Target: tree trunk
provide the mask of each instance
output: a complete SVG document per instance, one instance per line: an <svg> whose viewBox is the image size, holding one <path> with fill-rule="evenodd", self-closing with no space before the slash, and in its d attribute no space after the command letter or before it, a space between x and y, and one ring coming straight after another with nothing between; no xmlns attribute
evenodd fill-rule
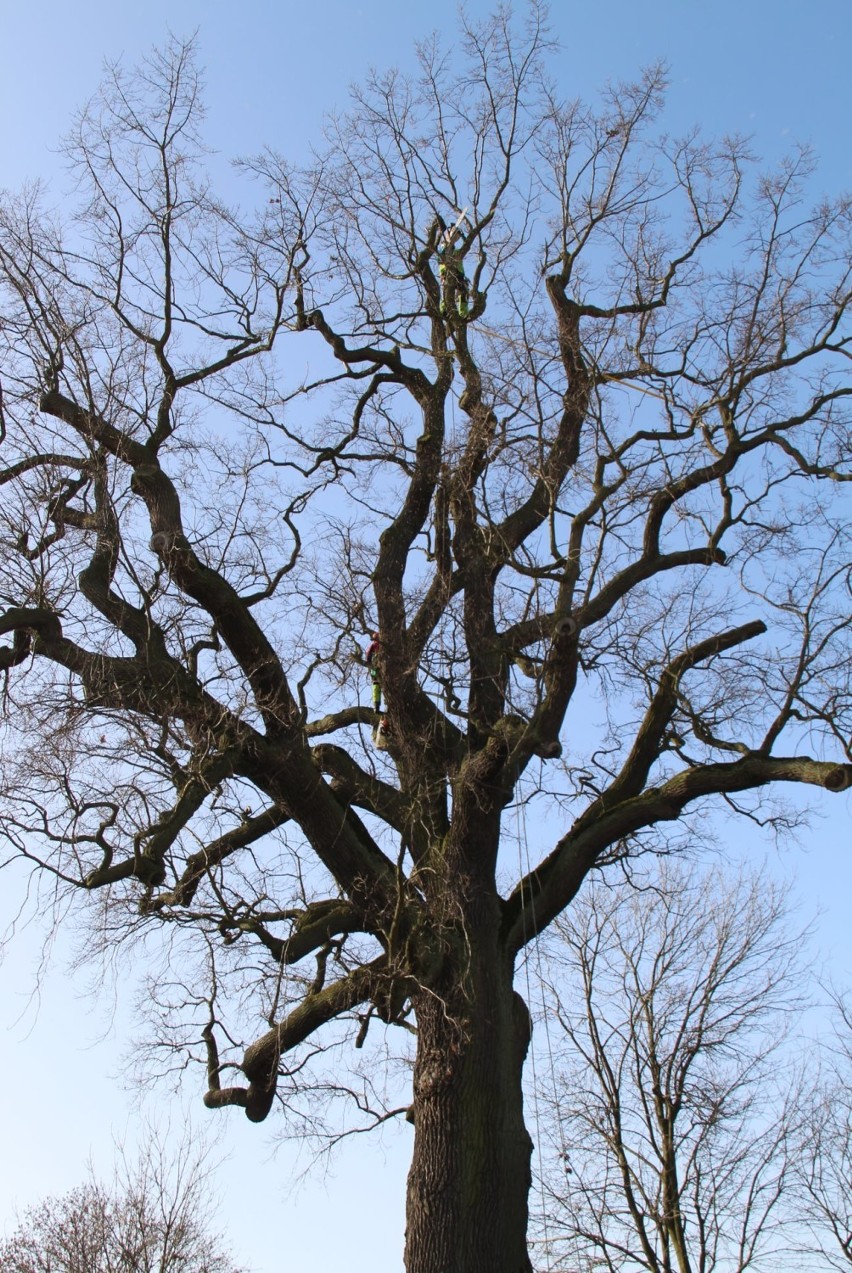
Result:
<svg viewBox="0 0 852 1273"><path fill-rule="evenodd" d="M463 964L455 978L447 977L444 994L424 991L417 997L418 1043L414 1077L415 1145L407 1185L406 1273L531 1273L526 1237L532 1144L523 1121L522 1070L530 1035L529 1013L522 999L513 991L511 963L501 951L494 922L478 926L468 909L466 916Z"/></svg>

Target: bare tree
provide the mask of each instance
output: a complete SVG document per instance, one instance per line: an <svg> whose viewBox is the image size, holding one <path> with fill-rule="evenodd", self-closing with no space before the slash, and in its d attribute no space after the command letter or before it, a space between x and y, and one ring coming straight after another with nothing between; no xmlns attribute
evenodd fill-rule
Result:
<svg viewBox="0 0 852 1273"><path fill-rule="evenodd" d="M838 995L835 1001L839 1020L837 1046L828 1050L821 1079L815 1088L804 1125L804 1134L796 1159L796 1178L801 1215L808 1232L808 1241L799 1245L805 1252L818 1254L828 1268L847 1271L852 1265L852 1013L849 1002Z"/></svg>
<svg viewBox="0 0 852 1273"><path fill-rule="evenodd" d="M670 841L665 829L724 801L763 819L794 816L766 802L767 785L801 782L833 793L849 787L848 526L832 501L848 467L849 205L802 203L807 157L752 182L743 145L666 137L657 123L665 81L660 70L609 90L595 109L564 100L547 75L549 47L539 7L516 27L506 11L462 30L449 53L427 41L413 76L376 73L331 122L315 163L301 169L266 151L243 166L262 191L258 214L238 212L214 195L203 173L198 88L190 49L175 44L132 75L117 67L75 124L67 148L79 182L73 212L60 219L35 189L4 201L2 216L3 615L6 727L3 739L2 823L7 844L64 892L103 899L91 912L107 945L162 927L170 953L151 992L164 1043L206 1067L208 1107L238 1106L257 1122L280 1100L296 1117L301 1084L334 1085L320 1065L413 1039L413 1099L382 1090L374 1060L350 1090L372 1120L409 1106L416 1137L408 1190L408 1273L524 1271L531 1142L524 1124L521 1077L531 1026L512 979L516 955L569 904L592 866ZM505 807L536 790L559 812L561 830L513 880L498 862ZM381 714L373 712L359 650L375 629Z"/></svg>
<svg viewBox="0 0 852 1273"><path fill-rule="evenodd" d="M113 1180L105 1185L92 1174L86 1183L61 1196L49 1198L27 1209L13 1236L0 1243L0 1273L240 1273L212 1228L215 1198L211 1195L211 1171L202 1152L193 1152L186 1140L177 1150L153 1136L134 1164L121 1152Z"/></svg>
<svg viewBox="0 0 852 1273"><path fill-rule="evenodd" d="M790 1249L780 1202L790 1175L800 1112L790 1062L783 1054L787 1018L801 1005L801 935L792 928L784 891L757 877L726 882L720 871L703 876L669 866L639 889L628 883L612 888L596 882L558 922L552 960L559 973L551 988L558 1027L553 1034L558 1073L550 1097L559 1131L560 1170L554 1172L548 1240L568 1257L568 1266L664 1273L740 1273L760 1267L778 1267L779 1253Z"/></svg>

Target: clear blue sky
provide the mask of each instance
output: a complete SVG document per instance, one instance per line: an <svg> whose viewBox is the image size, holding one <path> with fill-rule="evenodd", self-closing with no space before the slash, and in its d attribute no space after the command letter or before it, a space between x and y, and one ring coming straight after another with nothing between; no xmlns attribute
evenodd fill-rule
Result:
<svg viewBox="0 0 852 1273"><path fill-rule="evenodd" d="M0 185L13 187L32 177L56 177L61 166L53 148L75 107L95 88L104 57L133 60L170 30L181 37L198 28L209 103L207 138L222 157L255 151L263 142L300 157L319 132L323 112L345 104L347 87L371 65L407 64L414 38L438 28L453 34L456 4L332 0L311 4L264 0L149 0L145 3L0 0ZM563 48L553 68L569 95L591 96L604 81L632 76L645 62L667 59L672 79L667 118L674 133L697 123L709 131L752 134L755 149L773 161L797 140L811 143L821 159L819 182L829 192L852 187L848 58L852 42L852 3L841 0L716 0L712 5L691 0L609 0L600 4L553 3L553 25ZM0 972L0 1093L0 1225L12 1217L13 1207L78 1182L90 1153L97 1167L108 1169L112 1135L135 1127L131 1096L118 1081L120 1043L130 1008L122 994L112 1029L109 1008L75 996L82 986L65 975L67 951L62 945L43 984L40 1009L19 1016L34 985L37 944L29 933L9 948ZM235 1111L219 1120L231 1159L222 1171L223 1214L239 1257L261 1273L345 1267L348 1273L392 1273L401 1267L404 1183L410 1129L388 1133L383 1147L358 1138L333 1166L331 1176L290 1195L288 1154L272 1155L271 1132L252 1127ZM852 888L849 795L826 802L830 820L816 825L808 847L786 854L781 870L798 862L805 907L826 906L822 935L832 949L837 978L852 980L848 909ZM470 0L469 14L484 14L491 4ZM172 1094L160 1088L155 1100L167 1107ZM0 911L12 904L6 881Z"/></svg>

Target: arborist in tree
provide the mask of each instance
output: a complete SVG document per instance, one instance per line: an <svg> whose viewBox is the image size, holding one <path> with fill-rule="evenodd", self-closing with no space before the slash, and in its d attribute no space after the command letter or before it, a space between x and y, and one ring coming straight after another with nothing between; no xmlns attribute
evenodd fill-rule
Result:
<svg viewBox="0 0 852 1273"><path fill-rule="evenodd" d="M372 684L372 700L374 709L378 714L381 710L380 655L380 635L378 631L370 632L371 642L365 652L364 660L369 670Z"/></svg>
<svg viewBox="0 0 852 1273"><path fill-rule="evenodd" d="M470 291L461 256L453 246L465 215L464 211L453 227L447 229L439 216L439 221L443 232L437 244L438 269L441 286L440 315L445 318L448 312L448 300L454 303L457 314L463 321L468 319L470 311Z"/></svg>

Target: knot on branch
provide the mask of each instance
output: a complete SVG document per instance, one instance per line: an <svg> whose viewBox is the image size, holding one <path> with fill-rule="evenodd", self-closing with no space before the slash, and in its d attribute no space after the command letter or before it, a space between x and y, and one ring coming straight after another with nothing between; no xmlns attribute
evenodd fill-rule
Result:
<svg viewBox="0 0 852 1273"><path fill-rule="evenodd" d="M556 620L553 627L553 632L554 636L564 636L573 637L578 632L578 621L574 615L566 615Z"/></svg>
<svg viewBox="0 0 852 1273"><path fill-rule="evenodd" d="M268 1049L260 1048L261 1056L242 1066L250 1085L222 1088L220 1078L221 1068L214 1030L214 1022L212 1018L201 1032L207 1055L208 1089L203 1098L205 1108L212 1109L235 1105L244 1109L249 1120L253 1122L262 1122L270 1111L275 1095L278 1066L278 1055L276 1050L270 1065Z"/></svg>
<svg viewBox="0 0 852 1273"><path fill-rule="evenodd" d="M158 858L143 854L112 864L110 852L103 864L87 873L83 879L82 886L88 890L92 890L131 878L137 879L148 888L158 887L164 883L166 876L165 868ZM140 903L140 914L150 913L154 909L149 900Z"/></svg>
<svg viewBox="0 0 852 1273"><path fill-rule="evenodd" d="M156 857L143 854L136 858L134 863L133 876L148 887L158 887L164 883L166 876L166 871L161 861Z"/></svg>
<svg viewBox="0 0 852 1273"><path fill-rule="evenodd" d="M164 557L180 549L188 549L190 545L186 536L179 532L168 532L158 531L151 536L149 543L150 549L159 556Z"/></svg>
<svg viewBox="0 0 852 1273"><path fill-rule="evenodd" d="M830 771L825 778L824 785L827 790L836 793L841 792L852 786L852 765L840 765Z"/></svg>
<svg viewBox="0 0 852 1273"><path fill-rule="evenodd" d="M271 1110L276 1091L276 1082L261 1084L250 1083L246 1094L245 1113L250 1122L260 1123L265 1120Z"/></svg>

